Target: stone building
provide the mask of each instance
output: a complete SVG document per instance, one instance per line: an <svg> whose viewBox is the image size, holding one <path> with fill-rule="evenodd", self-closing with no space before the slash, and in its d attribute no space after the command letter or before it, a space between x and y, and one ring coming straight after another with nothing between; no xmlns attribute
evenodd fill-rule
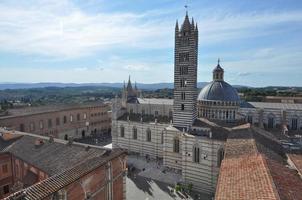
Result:
<svg viewBox="0 0 302 200"><path fill-rule="evenodd" d="M71 140L67 141L39 135L15 131L11 132L1 129L0 145L2 146L0 153L0 198L6 197L5 200L14 199L52 199L50 200L69 199L79 200L88 199L105 199L115 200L125 199L125 184L126 156L125 152L119 149L112 150L97 146L83 144L74 142Z"/></svg>
<svg viewBox="0 0 302 200"><path fill-rule="evenodd" d="M204 117L210 119L223 121L230 122L235 122L238 118L237 114L240 106L240 99L238 95L236 90L230 85L224 81L224 69L220 66L220 62L218 59L218 64L213 71L213 81L206 85L201 91L198 97L198 117Z"/></svg>
<svg viewBox="0 0 302 200"><path fill-rule="evenodd" d="M9 110L7 115L0 117L0 127L4 127L16 130L28 132L46 136L53 136L57 138L66 139L69 137L78 138L87 136L93 134L110 133L111 129L111 113L109 113L110 107L109 105L102 103L89 103L91 104L75 105L42 106L38 107L31 107L19 109L13 109Z"/></svg>
<svg viewBox="0 0 302 200"><path fill-rule="evenodd" d="M299 133L302 121L301 104L267 103L245 102L241 101L236 90L231 85L224 81L224 71L219 62L213 71L213 81L203 88L197 97L197 80L198 30L194 20L190 21L187 13L180 29L177 22L175 30L174 89L174 99L148 99L131 94L132 86L130 80L124 90L122 99L115 98L112 107L112 134L113 148L123 148L132 153L161 160L165 168L181 175L184 182L193 184L193 189L202 192L214 195L216 190L217 182L221 168L221 164L224 157L227 139L243 125L248 122L254 127L260 127L256 132L264 128L273 132L275 128L280 132L286 127ZM246 128L241 130L248 133L252 130ZM273 134L269 134L269 137L275 138Z"/></svg>

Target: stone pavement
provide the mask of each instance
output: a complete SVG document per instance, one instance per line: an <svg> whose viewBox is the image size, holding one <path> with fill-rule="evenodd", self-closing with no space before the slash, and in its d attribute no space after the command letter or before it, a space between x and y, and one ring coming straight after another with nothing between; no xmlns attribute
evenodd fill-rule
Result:
<svg viewBox="0 0 302 200"><path fill-rule="evenodd" d="M206 194L194 193L190 196L186 196L182 194L174 192L174 185L178 182L182 181L181 175L170 171L162 172L164 169L161 162L157 162L154 160L147 162L145 157L143 157L132 155L128 155L128 166L130 165L134 166L136 170L128 172L126 183L126 196L128 200L149 200L153 199L160 200L185 199L190 200L194 199L205 200L212 200L211 196Z"/></svg>

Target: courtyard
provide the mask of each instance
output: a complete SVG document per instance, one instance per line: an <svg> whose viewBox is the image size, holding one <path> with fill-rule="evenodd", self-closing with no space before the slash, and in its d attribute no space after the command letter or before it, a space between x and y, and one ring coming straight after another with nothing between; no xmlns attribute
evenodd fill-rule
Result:
<svg viewBox="0 0 302 200"><path fill-rule="evenodd" d="M212 200L212 195L204 194L193 191L189 194L175 191L175 184L182 182L181 175L173 171L165 170L160 161L148 159L144 157L133 155L128 155L128 172L126 180L126 198L133 200L149 200L153 199L160 200L185 199L190 200L194 199L205 200Z"/></svg>

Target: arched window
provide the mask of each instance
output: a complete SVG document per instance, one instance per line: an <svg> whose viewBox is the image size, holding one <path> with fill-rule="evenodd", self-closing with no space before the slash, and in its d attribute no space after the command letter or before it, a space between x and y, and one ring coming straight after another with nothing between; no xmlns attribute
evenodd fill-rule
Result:
<svg viewBox="0 0 302 200"><path fill-rule="evenodd" d="M35 131L35 126L34 122L31 122L30 125L30 131Z"/></svg>
<svg viewBox="0 0 302 200"><path fill-rule="evenodd" d="M172 118L173 117L173 113L171 109L169 111L169 118Z"/></svg>
<svg viewBox="0 0 302 200"><path fill-rule="evenodd" d="M297 130L298 128L298 119L299 118L295 117L291 119L291 129L293 130Z"/></svg>
<svg viewBox="0 0 302 200"><path fill-rule="evenodd" d="M200 148L198 146L194 146L193 149L193 162L198 163L200 162Z"/></svg>
<svg viewBox="0 0 302 200"><path fill-rule="evenodd" d="M149 142L151 142L151 131L149 127L146 131L146 140Z"/></svg>
<svg viewBox="0 0 302 200"><path fill-rule="evenodd" d="M125 129L123 125L121 126L120 127L120 137L124 137L125 131Z"/></svg>
<svg viewBox="0 0 302 200"><path fill-rule="evenodd" d="M179 147L179 139L178 138L174 138L173 145L173 152L178 153L179 153L180 148Z"/></svg>
<svg viewBox="0 0 302 200"><path fill-rule="evenodd" d="M44 125L43 120L40 120L39 125L40 129L43 129L44 127Z"/></svg>
<svg viewBox="0 0 302 200"><path fill-rule="evenodd" d="M268 128L272 129L273 128L274 128L275 121L273 113L272 115L271 113L268 117Z"/></svg>
<svg viewBox="0 0 302 200"><path fill-rule="evenodd" d="M224 157L224 151L221 147L218 151L217 156L217 167L220 167L223 159Z"/></svg>
<svg viewBox="0 0 302 200"><path fill-rule="evenodd" d="M253 124L253 118L251 114L250 113L247 117L247 122L251 124Z"/></svg>
<svg viewBox="0 0 302 200"><path fill-rule="evenodd" d="M136 140L137 138L137 129L134 125L133 130L133 139Z"/></svg>

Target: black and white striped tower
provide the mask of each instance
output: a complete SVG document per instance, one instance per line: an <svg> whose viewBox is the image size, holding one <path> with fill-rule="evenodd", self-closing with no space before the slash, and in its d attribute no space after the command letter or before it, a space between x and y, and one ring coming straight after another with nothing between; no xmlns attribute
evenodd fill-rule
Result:
<svg viewBox="0 0 302 200"><path fill-rule="evenodd" d="M195 120L197 116L196 106L197 102L197 68L198 46L198 31L197 24L194 24L194 19L190 22L187 11L186 15L183 23L179 30L178 23L176 21L175 34L175 44L174 77L174 103L173 124L175 127L187 129L191 127Z"/></svg>

